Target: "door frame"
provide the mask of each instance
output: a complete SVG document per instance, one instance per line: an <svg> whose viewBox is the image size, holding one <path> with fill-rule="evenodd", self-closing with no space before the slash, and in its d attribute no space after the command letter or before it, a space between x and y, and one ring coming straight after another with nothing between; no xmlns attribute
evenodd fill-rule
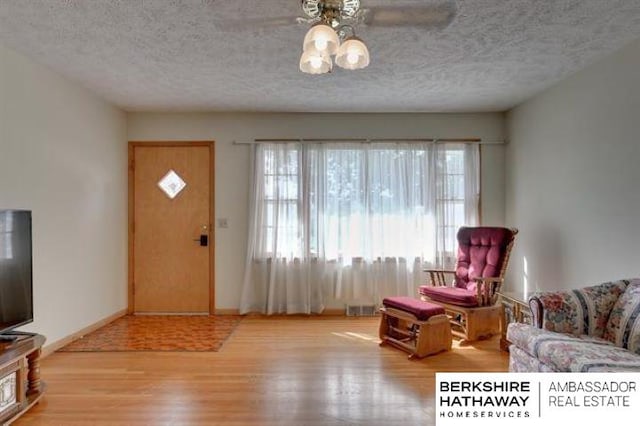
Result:
<svg viewBox="0 0 640 426"><path fill-rule="evenodd" d="M134 262L134 250L135 186L135 147L209 147L210 155L210 183L209 204L209 227L210 231L209 244L209 315L215 315L215 234L214 230L215 198L215 141L212 140L208 141L129 141L128 144L128 301L127 314L133 314L135 309Z"/></svg>

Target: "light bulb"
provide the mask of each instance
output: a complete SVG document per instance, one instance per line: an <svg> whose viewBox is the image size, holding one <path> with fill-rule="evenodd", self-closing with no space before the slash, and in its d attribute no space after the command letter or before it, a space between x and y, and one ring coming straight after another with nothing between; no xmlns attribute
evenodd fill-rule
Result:
<svg viewBox="0 0 640 426"><path fill-rule="evenodd" d="M357 63L359 59L359 54L356 52L352 52L354 51L347 53L347 62L352 65L358 64Z"/></svg>
<svg viewBox="0 0 640 426"><path fill-rule="evenodd" d="M317 50L322 51L326 50L328 46L328 44L327 40L323 38L318 38L320 39L315 40L315 46Z"/></svg>
<svg viewBox="0 0 640 426"><path fill-rule="evenodd" d="M323 62L322 58L319 56L312 56L309 60L310 64L313 68L317 69L321 67Z"/></svg>

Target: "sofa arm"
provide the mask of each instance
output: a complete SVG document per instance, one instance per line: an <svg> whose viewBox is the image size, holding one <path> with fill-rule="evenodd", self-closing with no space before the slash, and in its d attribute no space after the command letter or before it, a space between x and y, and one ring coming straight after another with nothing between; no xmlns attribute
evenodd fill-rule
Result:
<svg viewBox="0 0 640 426"><path fill-rule="evenodd" d="M530 310L532 314L532 320L531 324L535 327L539 328L543 328L543 323L544 307L542 302L536 294L528 299L528 303Z"/></svg>
<svg viewBox="0 0 640 426"><path fill-rule="evenodd" d="M570 292L545 292L543 293L537 293L530 298L528 302L532 313L533 325L539 328L560 333L577 334L582 334L578 329L578 307Z"/></svg>
<svg viewBox="0 0 640 426"><path fill-rule="evenodd" d="M572 290L553 292L542 292L534 294L529 300L534 325L545 330L576 335L590 335L602 338L610 312L618 298L626 288L628 281L622 279L621 281L605 283L595 286Z"/></svg>

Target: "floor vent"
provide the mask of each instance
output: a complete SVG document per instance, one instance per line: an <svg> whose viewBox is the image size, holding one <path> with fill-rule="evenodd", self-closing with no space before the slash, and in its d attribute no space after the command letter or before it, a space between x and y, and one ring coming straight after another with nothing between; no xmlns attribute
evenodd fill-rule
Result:
<svg viewBox="0 0 640 426"><path fill-rule="evenodd" d="M378 309L376 305L349 305L349 303L346 307L346 316L374 316L378 315Z"/></svg>

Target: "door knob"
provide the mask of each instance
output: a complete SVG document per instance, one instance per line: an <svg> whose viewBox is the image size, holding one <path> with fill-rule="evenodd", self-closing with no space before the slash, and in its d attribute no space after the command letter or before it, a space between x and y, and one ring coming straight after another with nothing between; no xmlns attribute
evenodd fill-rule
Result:
<svg viewBox="0 0 640 426"><path fill-rule="evenodd" d="M197 239L192 240L194 241L198 241L200 245L204 247L208 246L208 224L207 226L206 224L201 226L201 232L202 232L199 238Z"/></svg>
<svg viewBox="0 0 640 426"><path fill-rule="evenodd" d="M208 235L206 234L202 234L198 239L194 239L194 241L197 241L201 244L199 245L205 247L208 246Z"/></svg>

